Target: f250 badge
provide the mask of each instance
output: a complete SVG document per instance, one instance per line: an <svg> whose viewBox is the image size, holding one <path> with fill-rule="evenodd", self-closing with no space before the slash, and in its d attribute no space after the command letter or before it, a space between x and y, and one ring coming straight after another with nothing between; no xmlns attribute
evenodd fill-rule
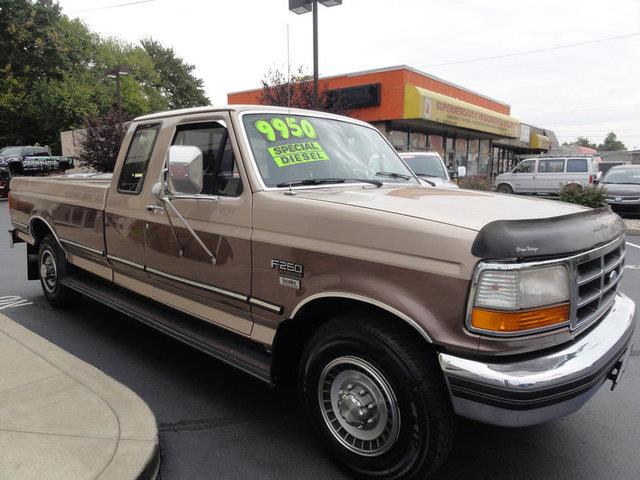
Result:
<svg viewBox="0 0 640 480"><path fill-rule="evenodd" d="M276 259L272 259L270 263L271 268L277 270L280 274L279 285L300 290L301 280L304 274L304 268L302 264L299 264Z"/></svg>

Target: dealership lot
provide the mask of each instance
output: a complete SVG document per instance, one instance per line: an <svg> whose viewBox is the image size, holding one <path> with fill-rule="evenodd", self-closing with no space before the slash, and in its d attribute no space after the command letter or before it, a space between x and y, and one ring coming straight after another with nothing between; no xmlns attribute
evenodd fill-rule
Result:
<svg viewBox="0 0 640 480"><path fill-rule="evenodd" d="M162 454L161 478L165 480L189 478L273 478L284 479L307 478L346 478L321 451L299 409L295 392L285 390L273 391L251 378L93 302L84 300L72 310L53 310L42 296L39 283L26 281L24 244L17 245L12 252L5 241L0 243L0 310L14 320L123 383L143 398L157 416ZM535 427L512 430L461 421L457 443L450 458L438 478L447 479L530 479L602 478L635 479L640 478L640 465L637 459L637 446L640 441L640 417L637 394L640 389L640 358L635 351L621 384L612 394L606 386L578 413L558 421ZM640 302L640 236L628 236L627 265L622 291L636 301ZM4 201L0 206L0 229L6 231L9 226L8 205ZM635 343L640 348L640 333L635 331Z"/></svg>

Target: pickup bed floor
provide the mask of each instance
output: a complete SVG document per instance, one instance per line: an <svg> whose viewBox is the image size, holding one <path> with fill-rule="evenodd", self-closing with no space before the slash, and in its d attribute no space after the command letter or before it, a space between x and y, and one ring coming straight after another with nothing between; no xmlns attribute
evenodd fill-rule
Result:
<svg viewBox="0 0 640 480"><path fill-rule="evenodd" d="M271 382L270 370L271 358L264 347L218 327L145 297L133 293L110 282L75 268L70 268L62 281L65 286L152 327L208 354L231 366L235 367L267 383Z"/></svg>

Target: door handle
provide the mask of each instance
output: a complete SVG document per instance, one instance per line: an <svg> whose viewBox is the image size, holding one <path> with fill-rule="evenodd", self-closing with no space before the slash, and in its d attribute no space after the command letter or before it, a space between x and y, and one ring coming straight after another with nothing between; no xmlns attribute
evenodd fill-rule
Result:
<svg viewBox="0 0 640 480"><path fill-rule="evenodd" d="M150 205L146 206L146 208L147 211L153 213L164 211L164 207L156 205Z"/></svg>

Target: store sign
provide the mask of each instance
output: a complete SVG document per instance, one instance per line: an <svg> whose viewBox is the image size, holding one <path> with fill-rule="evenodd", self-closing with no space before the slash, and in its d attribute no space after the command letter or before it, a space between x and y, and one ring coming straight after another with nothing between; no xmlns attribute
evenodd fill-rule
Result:
<svg viewBox="0 0 640 480"><path fill-rule="evenodd" d="M349 109L356 108L360 108L380 105L380 83L372 84L330 90L327 92L330 102L335 102Z"/></svg>
<svg viewBox="0 0 640 480"><path fill-rule="evenodd" d="M529 125L521 124L520 129L520 141L524 142L528 144L530 140L531 131L531 127Z"/></svg>
<svg viewBox="0 0 640 480"><path fill-rule="evenodd" d="M405 85L404 114L404 119L422 119L434 122L487 133L513 138L520 138L520 122L510 116L502 114L456 99L412 85Z"/></svg>

